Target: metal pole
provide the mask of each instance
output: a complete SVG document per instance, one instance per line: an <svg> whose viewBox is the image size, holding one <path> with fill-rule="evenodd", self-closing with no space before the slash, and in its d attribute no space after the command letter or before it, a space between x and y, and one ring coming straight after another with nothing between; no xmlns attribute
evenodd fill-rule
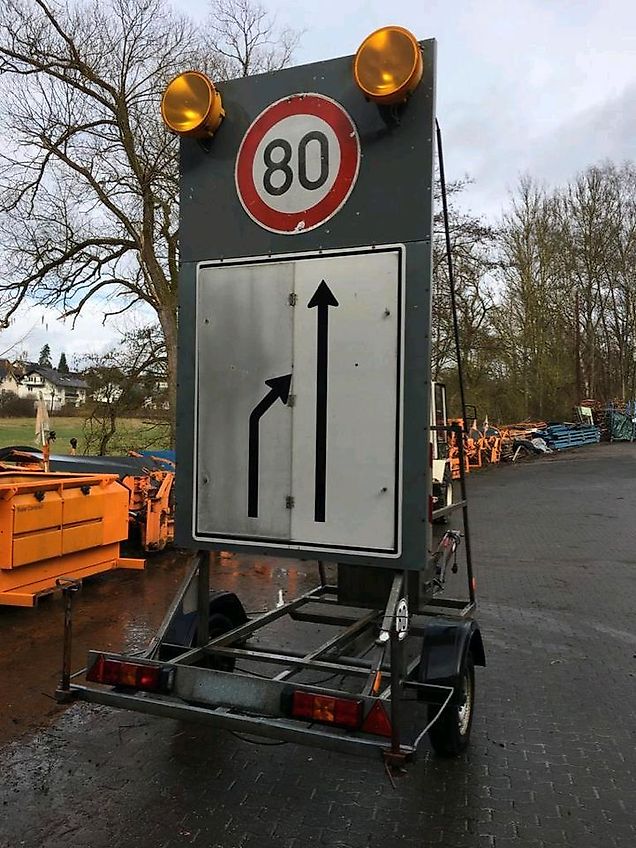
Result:
<svg viewBox="0 0 636 848"><path fill-rule="evenodd" d="M320 585L323 586L327 585L326 575L324 563L323 561L318 561L318 568L320 581Z"/></svg>
<svg viewBox="0 0 636 848"><path fill-rule="evenodd" d="M60 683L55 693L56 700L61 703L70 701L72 697L70 687L72 651L72 605L73 595L79 588L79 581L63 579L57 579L57 585L62 588L62 592L64 600L64 625L63 648L62 667Z"/></svg>
<svg viewBox="0 0 636 848"><path fill-rule="evenodd" d="M210 568L210 554L206 551L200 551L198 555L197 600L197 608L198 612L197 625L197 647L204 647L209 641Z"/></svg>
<svg viewBox="0 0 636 848"><path fill-rule="evenodd" d="M451 425L458 445L460 476L460 488L461 492L464 536L466 549L466 559L468 586L470 603L474 603L475 599L475 588L472 561L472 556L469 527L466 482L465 475L463 434L462 429L457 425Z"/></svg>
<svg viewBox="0 0 636 848"><path fill-rule="evenodd" d="M468 431L464 386L456 292L452 255L446 187L442 137L440 125L436 119L436 137L437 143L445 237L453 322L457 370L462 413L463 430ZM461 497L464 502L463 511L463 518L466 549L467 571L469 586L469 595L471 603L475 601L475 591L470 540L464 467L463 434L460 430L456 435L459 449Z"/></svg>
<svg viewBox="0 0 636 848"><path fill-rule="evenodd" d="M391 755L395 757L400 757L401 753L400 739L401 689L402 645L394 623L390 632L391 679Z"/></svg>

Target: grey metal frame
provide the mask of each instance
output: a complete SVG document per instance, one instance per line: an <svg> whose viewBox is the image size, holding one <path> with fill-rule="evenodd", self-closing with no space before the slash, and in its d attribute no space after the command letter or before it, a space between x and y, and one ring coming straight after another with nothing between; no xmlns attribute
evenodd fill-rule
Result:
<svg viewBox="0 0 636 848"><path fill-rule="evenodd" d="M420 683L412 678L420 657L406 664L405 646L407 641L400 638L395 625L396 610L407 581L404 573L395 574L385 609L362 609L341 614L337 607L337 588L324 582L310 591L239 626L196 647L185 650L169 661L159 660L159 651L171 620L187 592L196 587L200 618L208 619L209 589L209 553L200 552L156 635L145 652L134 657L134 661L172 670L173 688L169 695L120 691L94 684L76 682L79 674L74 675L68 690L70 697L159 716L181 718L243 732L346 752L381 754L390 762L400 762L415 753L422 738L452 698L454 687ZM335 697L353 698L362 702L365 714L378 698L390 707L392 734L390 739L289 717L281 704L295 690ZM303 620L303 610L310 604L325 607L325 613L313 612L308 620L336 625L345 629L307 653L244 646L245 639L286 615ZM428 617L440 615L464 618L471 614L475 605L468 601L430 598L421 612L412 615L408 636L422 636ZM404 695L410 691L420 700L440 706L435 716L409 740L405 739L402 718ZM271 678L247 672L228 672L195 665L211 655L287 667ZM317 684L290 681L300 671L318 671L359 681L355 689L332 688ZM367 633L375 650L368 658L347 655L355 640ZM127 662L132 656L91 650L86 668L90 669L99 656ZM380 672L381 687L374 685ZM379 631L374 641L372 629ZM199 629L197 641L203 636Z"/></svg>

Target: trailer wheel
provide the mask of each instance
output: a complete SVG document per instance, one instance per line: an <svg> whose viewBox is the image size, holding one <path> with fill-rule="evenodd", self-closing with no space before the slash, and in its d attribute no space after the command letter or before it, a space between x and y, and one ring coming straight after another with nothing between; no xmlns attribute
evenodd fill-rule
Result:
<svg viewBox="0 0 636 848"><path fill-rule="evenodd" d="M210 639L220 636L233 629L236 625L225 615L221 613L213 613L209 619L209 635ZM207 667L212 669L233 672L235 667L235 658L229 657L210 655L207 659Z"/></svg>
<svg viewBox="0 0 636 848"><path fill-rule="evenodd" d="M218 637L247 622L247 618L241 603L234 593L211 591L210 598L208 631L210 638ZM160 660L170 660L185 649L197 647L197 626L198 612L192 611L188 613L177 613L172 620L166 632L159 654ZM206 667L218 670L233 671L235 664L234 658L210 654L205 659Z"/></svg>
<svg viewBox="0 0 636 848"><path fill-rule="evenodd" d="M464 752L469 744L474 708L475 683L473 658L469 651L466 658L456 692L438 719L429 730L429 739L436 754L443 757L454 757ZM435 705L429 705L428 714L429 721L433 719L437 713L438 709Z"/></svg>

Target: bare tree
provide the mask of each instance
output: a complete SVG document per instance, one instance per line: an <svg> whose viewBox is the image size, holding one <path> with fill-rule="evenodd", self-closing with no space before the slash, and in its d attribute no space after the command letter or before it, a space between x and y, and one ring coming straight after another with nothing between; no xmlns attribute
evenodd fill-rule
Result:
<svg viewBox="0 0 636 848"><path fill-rule="evenodd" d="M587 396L602 395L609 398L614 392L624 399L630 388L633 394L636 349L633 338L636 292L636 169L629 162L619 168L610 162L585 169L569 186L562 199L568 279L577 296L580 344L579 355L582 388Z"/></svg>
<svg viewBox="0 0 636 848"><path fill-rule="evenodd" d="M165 417L160 416L132 429L126 423L127 416L141 413L146 398L155 395L157 383L165 379L166 369L165 351L155 327L151 325L122 334L118 345L104 354L86 357L82 364L82 369L89 386L90 396L87 405L88 414L83 425L84 445L86 452L104 455L109 450L141 449L158 445L163 448L167 427Z"/></svg>
<svg viewBox="0 0 636 848"><path fill-rule="evenodd" d="M301 35L300 31L285 27L278 27L274 16L265 9L260 3L253 0L212 0L208 24L208 28L212 35L212 48L224 63L224 77L246 76L256 73L278 70L289 64L298 45Z"/></svg>
<svg viewBox="0 0 636 848"><path fill-rule="evenodd" d="M489 372L490 354L490 313L493 307L493 294L491 290L491 281L494 259L494 231L479 218L460 209L456 201L468 183L465 179L448 184L450 238L454 271L462 363L471 398L475 398ZM459 408L454 329L449 286L444 225L438 188L436 193L437 209L434 219L433 260L432 365L434 379L448 382L451 407Z"/></svg>
<svg viewBox="0 0 636 848"><path fill-rule="evenodd" d="M569 323L572 313L571 293L563 278L562 235L558 199L528 176L520 180L509 211L504 217L499 237L502 289L499 308L493 316L513 408L524 418L554 414L555 408L565 400L565 407L572 403L571 365L572 359Z"/></svg>
<svg viewBox="0 0 636 848"><path fill-rule="evenodd" d="M169 78L191 67L230 68L227 45L237 42L232 58L243 73L288 61L294 38L285 30L279 45L273 25L262 10L247 0L226 0L215 33L224 53L202 45L200 31L190 20L174 13L166 0L89 0L80 4L67 0L5 0L0 29L0 119L6 135L0 156L0 234L6 273L0 284L0 305L5 323L27 298L61 308L65 316L77 316L88 301L99 299L106 319L144 303L156 312L165 345L171 411L175 411L178 254L178 145L159 120L159 100ZM237 26L246 28L244 42L236 41Z"/></svg>
<svg viewBox="0 0 636 848"><path fill-rule="evenodd" d="M182 67L197 61L195 30L187 20L177 16L160 0L96 0L80 5L65 5L44 0L10 0L0 28L0 72L5 79L2 117L15 142L0 158L2 234L9 274L2 287L11 300L4 314L7 319L28 296L48 305L60 305L66 316L78 315L86 303L97 296L103 304L105 319L145 301L156 311L163 332L171 376L176 373L177 215L177 178L175 142L161 127L157 106L164 83Z"/></svg>

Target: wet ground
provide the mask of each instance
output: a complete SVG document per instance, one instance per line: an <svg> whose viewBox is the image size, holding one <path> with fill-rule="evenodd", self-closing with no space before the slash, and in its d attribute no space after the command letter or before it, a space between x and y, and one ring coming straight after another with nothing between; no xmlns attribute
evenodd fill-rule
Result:
<svg viewBox="0 0 636 848"><path fill-rule="evenodd" d="M469 754L452 763L435 758L425 743L417 762L393 786L377 762L289 745L255 745L226 733L82 704L60 709L51 699L59 669L63 611L60 598L47 599L37 610L0 609L0 846L167 848L182 845L230 848L320 845L342 848L388 845L507 848L632 848L636 843L635 782L636 680L636 446L627 444L590 448L521 466L495 468L470 477L471 523L488 668L478 671L478 707ZM87 647L140 648L153 632L190 561L175 554L152 558L145 573L117 572L88 581L76 600L74 665L82 665ZM235 590L252 612L275 604L281 589L291 597L314 584L314 564L283 560L256 561L227 555L214 572L213 583Z"/></svg>
<svg viewBox="0 0 636 848"><path fill-rule="evenodd" d="M73 669L83 666L88 649L97 647L114 651L139 649L145 647L161 622L168 606L192 563L191 553L173 551L148 557L145 573L123 571L110 572L88 579L73 601ZM0 712L0 745L45 726L62 711L52 697L60 677L64 610L63 599L59 594L43 597L35 611L0 606L0 704L8 706ZM214 586L236 592L242 600L247 612L262 612L276 604L281 590L290 598L313 587L316 581L316 564L270 558L245 562L238 556L226 553L221 556L221 570L210 579ZM139 556L139 551L130 551L130 556Z"/></svg>

